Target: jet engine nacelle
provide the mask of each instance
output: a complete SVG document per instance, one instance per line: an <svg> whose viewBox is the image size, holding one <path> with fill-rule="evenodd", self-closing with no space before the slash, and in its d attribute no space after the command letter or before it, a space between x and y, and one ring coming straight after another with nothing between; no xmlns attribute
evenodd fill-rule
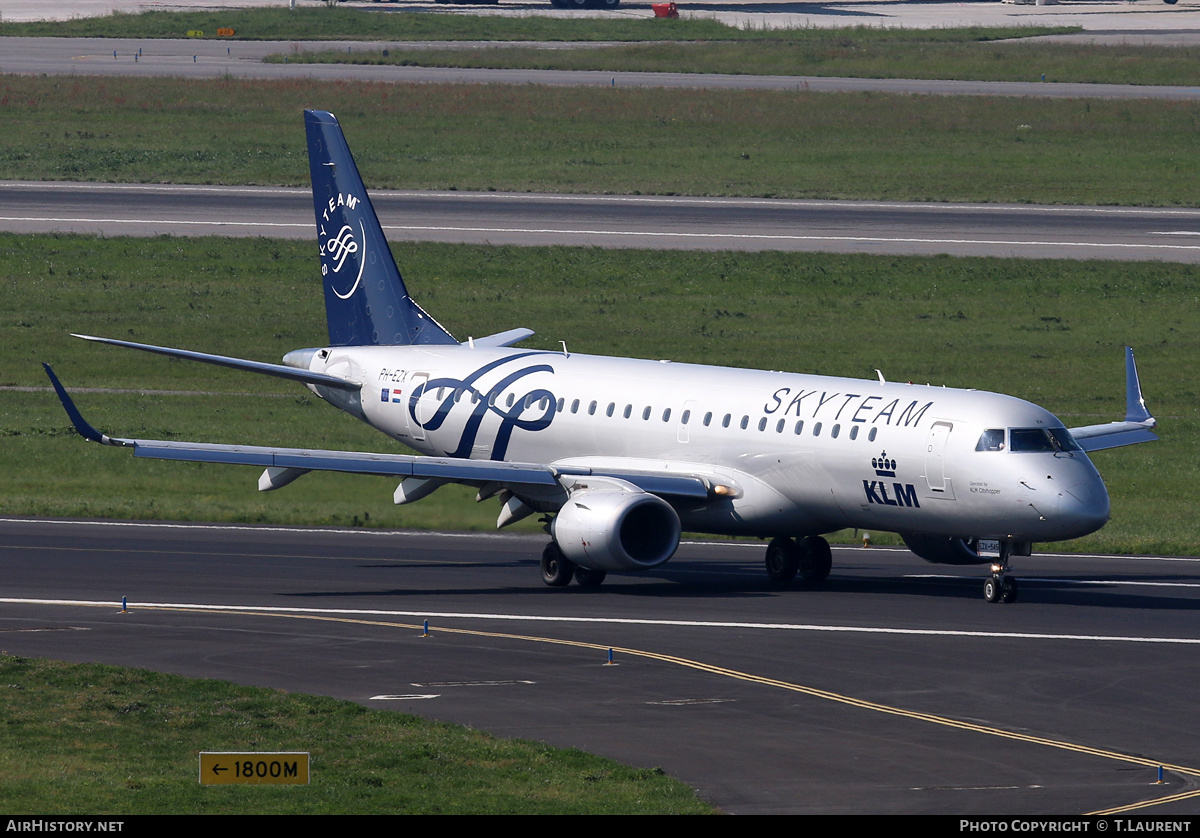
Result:
<svg viewBox="0 0 1200 838"><path fill-rule="evenodd" d="M911 534L900 534L907 547L915 554L928 562L939 564L964 565L986 563L993 559L979 556L975 541L958 538L909 533Z"/></svg>
<svg viewBox="0 0 1200 838"><path fill-rule="evenodd" d="M677 549L681 534L681 525L677 514L671 506L659 497L643 492L613 491L593 491L573 494L562 507L552 523L551 533L564 555L577 564L594 570L635 571L650 569L666 562Z"/></svg>

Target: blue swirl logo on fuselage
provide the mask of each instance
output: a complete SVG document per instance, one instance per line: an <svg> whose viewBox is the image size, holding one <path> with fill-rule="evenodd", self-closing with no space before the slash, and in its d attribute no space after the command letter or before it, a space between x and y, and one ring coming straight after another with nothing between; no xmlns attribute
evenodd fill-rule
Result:
<svg viewBox="0 0 1200 838"><path fill-rule="evenodd" d="M431 379L413 389L408 401L408 410L411 421L431 433L436 433L444 424L453 408L462 397L461 393L470 393L472 397L468 403L472 409L455 449L446 453L449 457L470 458L484 418L490 412L500 417L500 423L489 458L496 460L504 459L513 430L518 429L533 432L542 430L550 425L557 410L555 395L545 388L533 389L518 398L514 397L511 407L502 407L498 402L502 394L523 378L541 372L554 373L552 365L537 363L509 372L486 391L475 385L482 377L504 365L523 361L531 355L549 353L528 353L498 360L482 366L463 379L445 378ZM422 422L418 414L418 405L424 395L440 388L448 388L448 394L440 400L434 415ZM538 409L542 412L527 419L523 414ZM543 401L546 407L536 408Z"/></svg>

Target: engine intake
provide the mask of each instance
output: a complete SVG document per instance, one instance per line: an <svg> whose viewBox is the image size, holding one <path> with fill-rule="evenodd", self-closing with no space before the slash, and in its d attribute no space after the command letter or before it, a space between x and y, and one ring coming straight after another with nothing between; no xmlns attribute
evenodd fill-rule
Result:
<svg viewBox="0 0 1200 838"><path fill-rule="evenodd" d="M642 492L597 491L574 494L562 507L551 525L551 533L564 555L581 566L595 570L638 571L653 568L669 560L678 547L681 533L680 521L674 509L658 496Z"/></svg>

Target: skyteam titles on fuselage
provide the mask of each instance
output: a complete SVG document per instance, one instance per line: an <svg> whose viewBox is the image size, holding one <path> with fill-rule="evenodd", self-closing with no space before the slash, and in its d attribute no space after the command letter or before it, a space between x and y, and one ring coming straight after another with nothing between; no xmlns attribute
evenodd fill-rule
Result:
<svg viewBox="0 0 1200 838"><path fill-rule="evenodd" d="M864 385L856 388L824 389L792 386L774 387L763 401L752 394L762 386L762 372L728 369L704 391L707 397L693 398L687 381L699 367L593 356L565 356L549 351L503 351L500 355L479 349L479 359L464 367L447 355L423 358L413 369L380 365L372 375L381 387L378 402L403 406L406 424L439 435L439 447L447 456L478 457L484 444L493 458L503 458L514 431L539 432L551 427L560 411L597 420L654 415L672 428L679 426L746 429L749 420L760 426L769 417L815 420L818 424L805 433L821 437L820 421L917 429L936 408L936 400L867 394L872 382L845 380L839 383ZM868 491L867 501L892 506L897 496L903 506L914 492L906 485L890 494ZM558 374L572 376L569 396ZM740 408L732 402L757 403L758 409ZM782 373L766 373L777 379L798 377ZM498 426L484 421L490 414L499 420Z"/></svg>
<svg viewBox="0 0 1200 838"><path fill-rule="evenodd" d="M763 412L770 415L780 412L784 415L794 415L800 418L802 403L810 397L818 396L808 417L815 419L828 402L838 408L831 420L839 421L846 408L855 400L860 400L848 417L848 421L873 424L877 424L881 419L886 419L886 424L891 425L893 417L904 400L896 398L877 407L874 403L884 401L886 396L864 396L860 394L799 389L784 408L784 401L792 392L791 388L783 387L773 393L770 400L763 407ZM896 417L896 423L906 426L918 426L921 419L934 404L931 400L918 408L919 400L912 400ZM842 398L840 407L835 399Z"/></svg>

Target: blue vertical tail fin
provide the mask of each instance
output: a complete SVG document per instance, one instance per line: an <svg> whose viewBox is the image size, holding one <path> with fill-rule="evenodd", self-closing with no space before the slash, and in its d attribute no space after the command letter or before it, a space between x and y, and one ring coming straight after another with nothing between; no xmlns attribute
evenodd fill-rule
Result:
<svg viewBox="0 0 1200 838"><path fill-rule="evenodd" d="M337 120L330 112L304 111L330 345L385 345L454 344L458 341L410 298Z"/></svg>

